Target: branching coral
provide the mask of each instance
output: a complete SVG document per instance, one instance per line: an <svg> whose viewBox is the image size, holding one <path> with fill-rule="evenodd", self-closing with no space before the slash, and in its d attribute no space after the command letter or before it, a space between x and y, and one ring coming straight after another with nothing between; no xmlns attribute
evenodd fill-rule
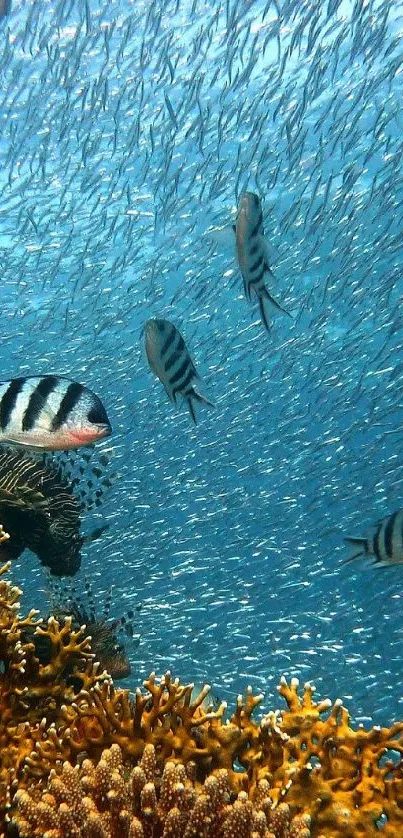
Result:
<svg viewBox="0 0 403 838"><path fill-rule="evenodd" d="M69 620L62 626L53 618L43 627L33 610L24 620L18 614L20 591L1 578L7 568L0 570L0 659L4 670L0 677L0 807L8 806L8 823L18 825L22 835L79 836L83 817L100 837L118 834L138 838L209 836L247 838L342 838L377 836L381 824L384 837L403 835L403 722L389 728L353 729L342 702L314 701L314 688L308 683L300 693L296 679L289 684L283 678L278 691L286 702L286 710L267 713L259 722L252 717L261 699L249 690L244 699L239 695L235 711L227 721L225 702L216 711L207 705L208 686L194 699L192 685L182 685L168 673L159 681L153 674L135 694L115 688L107 674L100 675L90 653L90 643L83 630L73 631ZM51 654L48 664L42 666L35 655L35 645L25 641L22 632L26 628L47 636ZM80 678L81 690L71 684L72 675Z"/></svg>
<svg viewBox="0 0 403 838"><path fill-rule="evenodd" d="M233 800L228 772L224 768L207 778L199 789L194 777L195 764L189 763L187 767L180 763L166 762L161 777L158 773L156 752L153 745L146 745L140 763L129 771L125 769L121 750L117 744L109 749L104 751L101 759L96 766L88 759L74 768L66 761L59 776L52 770L46 789L38 801L29 791L19 790L15 796L17 810L16 821L22 838L117 838L189 838L196 835L205 838L301 838L310 838L310 816L298 816L291 819L289 805L283 804L273 811L267 782L261 780L252 801L244 791Z"/></svg>
<svg viewBox="0 0 403 838"><path fill-rule="evenodd" d="M0 817L5 804L20 778L24 761L35 748L36 742L52 735L52 724L57 725L63 705L74 700L75 690L71 683L72 677L80 678L80 683L91 689L101 678L90 650L90 640L82 629L76 632L71 630L71 622L68 618L61 627L52 617L43 628L35 610L31 610L26 618L19 617L19 602L22 591L3 579L10 566L5 564L0 570L0 665L2 669L0 676ZM35 654L35 644L24 639L31 631L46 635L52 651L50 664L42 666ZM66 756L71 752L67 749Z"/></svg>

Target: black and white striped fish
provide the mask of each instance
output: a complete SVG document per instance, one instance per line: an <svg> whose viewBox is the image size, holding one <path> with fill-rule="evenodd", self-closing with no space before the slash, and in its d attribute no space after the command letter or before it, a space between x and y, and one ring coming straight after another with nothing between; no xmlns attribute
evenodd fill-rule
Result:
<svg viewBox="0 0 403 838"><path fill-rule="evenodd" d="M237 257L243 280L245 295L250 301L253 291L258 298L262 322L267 330L269 330L269 323L268 316L269 312L279 311L291 316L272 296L267 289L264 277L266 273L273 275L268 263L268 247L264 235L261 203L258 196L251 192L246 192L241 195L239 203L236 223L233 228L235 233Z"/></svg>
<svg viewBox="0 0 403 838"><path fill-rule="evenodd" d="M93 392L82 385L65 377L54 375L21 377L0 383L0 443L10 443L28 448L46 451L69 450L89 445L98 440L111 434L111 426L102 402Z"/></svg>
<svg viewBox="0 0 403 838"><path fill-rule="evenodd" d="M168 321L163 319L151 319L145 325L145 345L147 358L151 369L161 381L171 401L176 405L178 394L186 400L192 419L196 424L196 416L193 402L202 402L212 406L213 404L203 392L203 382L197 373L182 336L176 327Z"/></svg>
<svg viewBox="0 0 403 838"><path fill-rule="evenodd" d="M343 563L346 563L361 557L366 557L371 559L373 564L379 566L385 566L395 564L403 564L403 510L398 510L377 524L375 533L368 538L356 537L346 537L345 541L357 548L352 555L347 558Z"/></svg>

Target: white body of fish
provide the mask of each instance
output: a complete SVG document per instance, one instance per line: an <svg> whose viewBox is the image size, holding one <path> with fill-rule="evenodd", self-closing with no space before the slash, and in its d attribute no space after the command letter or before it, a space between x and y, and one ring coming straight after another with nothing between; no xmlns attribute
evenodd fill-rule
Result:
<svg viewBox="0 0 403 838"><path fill-rule="evenodd" d="M0 443L9 443L34 450L49 451L68 450L90 445L111 433L111 427L105 410L100 400L91 390L65 377L54 375L15 378L8 381L0 382Z"/></svg>

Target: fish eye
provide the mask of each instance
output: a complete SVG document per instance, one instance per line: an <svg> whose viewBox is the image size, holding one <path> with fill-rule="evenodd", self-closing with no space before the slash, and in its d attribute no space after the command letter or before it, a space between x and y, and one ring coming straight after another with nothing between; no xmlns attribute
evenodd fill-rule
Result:
<svg viewBox="0 0 403 838"><path fill-rule="evenodd" d="M253 196L255 205L259 205L259 199L257 195L255 193Z"/></svg>
<svg viewBox="0 0 403 838"><path fill-rule="evenodd" d="M87 414L87 420L92 424L110 424L104 407L100 401L98 404L94 404L90 409Z"/></svg>

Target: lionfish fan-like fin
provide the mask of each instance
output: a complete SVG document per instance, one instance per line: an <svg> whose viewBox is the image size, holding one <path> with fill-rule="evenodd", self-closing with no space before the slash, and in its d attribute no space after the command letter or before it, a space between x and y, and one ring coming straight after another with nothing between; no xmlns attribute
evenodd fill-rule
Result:
<svg viewBox="0 0 403 838"><path fill-rule="evenodd" d="M82 593L78 587L79 583L75 581L70 581L57 579L51 575L50 571L45 569L47 580L47 587L46 591L49 601L51 613L56 614L64 613L67 615L74 615L79 613L83 618L80 623L86 622L89 616L85 611L82 602Z"/></svg>
<svg viewBox="0 0 403 838"><path fill-rule="evenodd" d="M134 632L134 624L138 613L141 609L141 603L128 611L122 616L114 619L110 619L110 613L113 602L114 585L110 586L105 595L104 600L100 602L98 611L93 591L92 582L87 577L84 581L84 588L78 588L78 581L55 580L47 569L45 569L48 581L47 590L51 611L59 617L63 614L71 616L80 624L89 624L108 625L115 633L122 634L138 645L140 641L140 634Z"/></svg>
<svg viewBox="0 0 403 838"><path fill-rule="evenodd" d="M360 547L359 551L354 551L352 555L351 555L341 562L341 564L349 563L354 560L365 556L367 552L366 548L367 542L367 538L359 537L350 537L346 536L344 539L345 542L355 547Z"/></svg>
<svg viewBox="0 0 403 838"><path fill-rule="evenodd" d="M44 456L46 463L58 469L60 478L68 482L81 506L82 511L89 511L101 505L107 492L113 486L113 479L115 475L110 466L112 449L102 449L91 446L86 449L67 451L55 454L47 453Z"/></svg>

